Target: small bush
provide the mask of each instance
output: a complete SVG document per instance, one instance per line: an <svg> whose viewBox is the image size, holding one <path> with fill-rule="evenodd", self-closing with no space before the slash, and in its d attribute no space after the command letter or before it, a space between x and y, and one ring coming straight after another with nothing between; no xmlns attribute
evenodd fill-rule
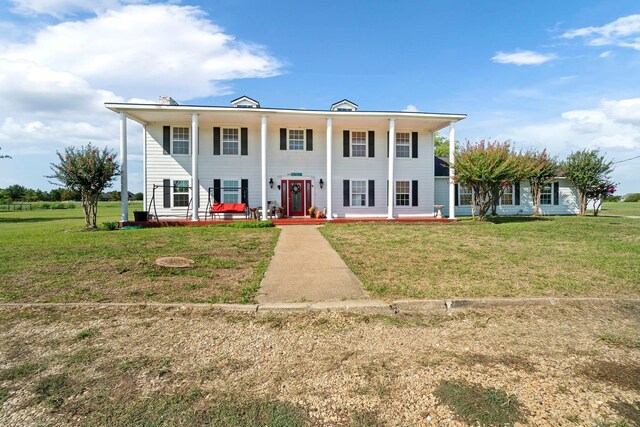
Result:
<svg viewBox="0 0 640 427"><path fill-rule="evenodd" d="M114 230L118 228L119 223L116 221L107 221L102 223L104 229L105 228L107 230Z"/></svg>
<svg viewBox="0 0 640 427"><path fill-rule="evenodd" d="M225 224L218 225L222 227L241 228L267 228L276 226L272 221L235 221L237 222L232 222Z"/></svg>
<svg viewBox="0 0 640 427"><path fill-rule="evenodd" d="M98 328L93 327L81 331L76 334L74 338L75 341L80 341L89 338L93 337L99 334L99 332Z"/></svg>
<svg viewBox="0 0 640 427"><path fill-rule="evenodd" d="M625 196L624 202L640 202L640 193L633 193L635 194L631 194L626 197Z"/></svg>

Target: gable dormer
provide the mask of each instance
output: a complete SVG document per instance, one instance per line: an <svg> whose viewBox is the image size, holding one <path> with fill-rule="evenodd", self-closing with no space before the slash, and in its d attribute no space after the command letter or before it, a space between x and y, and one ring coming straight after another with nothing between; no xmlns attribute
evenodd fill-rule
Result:
<svg viewBox="0 0 640 427"><path fill-rule="evenodd" d="M242 96L231 101L231 105L234 107L241 108L260 108L260 106L259 102L247 96Z"/></svg>
<svg viewBox="0 0 640 427"><path fill-rule="evenodd" d="M346 99L344 99L331 105L331 111L357 111L358 107L358 105Z"/></svg>

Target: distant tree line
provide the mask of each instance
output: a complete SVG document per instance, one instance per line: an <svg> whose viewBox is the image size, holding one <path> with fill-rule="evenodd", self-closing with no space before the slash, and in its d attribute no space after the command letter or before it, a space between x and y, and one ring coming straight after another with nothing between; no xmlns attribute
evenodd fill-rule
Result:
<svg viewBox="0 0 640 427"><path fill-rule="evenodd" d="M48 191L44 191L37 189L33 189L18 185L13 185L0 190L0 204L14 203L19 202L50 202L81 201L81 192L62 188L58 188ZM102 193L100 197L101 201L120 201L120 193L116 191ZM134 195L134 200L143 200L143 193L140 192Z"/></svg>

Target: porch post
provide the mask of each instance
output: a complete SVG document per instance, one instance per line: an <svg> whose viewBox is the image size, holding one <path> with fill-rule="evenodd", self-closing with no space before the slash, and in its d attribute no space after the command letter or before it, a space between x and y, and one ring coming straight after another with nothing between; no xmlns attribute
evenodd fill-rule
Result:
<svg viewBox="0 0 640 427"><path fill-rule="evenodd" d="M394 169L395 147L395 142L396 138L395 131L395 119L390 119L389 124L389 146L388 181L388 219L393 219L393 207L395 199L394 190Z"/></svg>
<svg viewBox="0 0 640 427"><path fill-rule="evenodd" d="M267 163L266 159L267 151L267 116L263 115L261 118L261 196L262 216L262 220L268 220L267 209Z"/></svg>
<svg viewBox="0 0 640 427"><path fill-rule="evenodd" d="M455 187L454 176L455 174L454 169L455 135L455 130L454 123L455 122L451 121L449 127L449 219L455 219Z"/></svg>
<svg viewBox="0 0 640 427"><path fill-rule="evenodd" d="M142 166L143 182L143 211L147 211L147 178L146 171L147 167L146 146L146 124L143 124L142 128L142 144L143 162Z"/></svg>
<svg viewBox="0 0 640 427"><path fill-rule="evenodd" d="M199 133L199 122L198 113L193 113L192 116L192 185L192 198L193 204L192 221L198 221L199 195L198 170Z"/></svg>
<svg viewBox="0 0 640 427"><path fill-rule="evenodd" d="M326 185L327 209L326 216L328 220L333 220L332 201L332 118L327 118L327 152L326 169L327 167L326 176Z"/></svg>
<svg viewBox="0 0 640 427"><path fill-rule="evenodd" d="M121 184L121 221L128 221L128 187L127 178L128 174L127 153L127 131L126 122L127 118L125 112L120 112L120 162L121 174L120 178Z"/></svg>

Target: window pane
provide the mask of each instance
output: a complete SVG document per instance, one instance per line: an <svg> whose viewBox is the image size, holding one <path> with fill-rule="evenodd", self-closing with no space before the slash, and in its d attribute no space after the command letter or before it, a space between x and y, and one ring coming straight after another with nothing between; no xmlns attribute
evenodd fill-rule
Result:
<svg viewBox="0 0 640 427"><path fill-rule="evenodd" d="M502 205L512 205L513 203L513 186L511 185L507 185L504 189L503 195L501 196L500 203Z"/></svg>
<svg viewBox="0 0 640 427"><path fill-rule="evenodd" d="M543 205L551 205L552 203L552 185L550 184L546 184L542 186L541 193L540 204Z"/></svg>
<svg viewBox="0 0 640 427"><path fill-rule="evenodd" d="M223 136L222 140L223 144L223 155L239 155L239 132L237 128L223 128Z"/></svg>
<svg viewBox="0 0 640 427"><path fill-rule="evenodd" d="M353 131L351 133L352 153L352 157L366 157L367 153L367 133L363 131Z"/></svg>
<svg viewBox="0 0 640 427"><path fill-rule="evenodd" d="M305 149L304 138L304 130L296 129L289 129L289 150L299 151Z"/></svg>
<svg viewBox="0 0 640 427"><path fill-rule="evenodd" d="M459 204L462 205L471 205L472 201L472 191L470 188L460 185L459 188Z"/></svg>
<svg viewBox="0 0 640 427"><path fill-rule="evenodd" d="M173 188L174 196L174 207L187 207L189 204L189 180L175 180Z"/></svg>
<svg viewBox="0 0 640 427"><path fill-rule="evenodd" d="M396 157L409 158L410 156L410 133L406 132L397 132L396 135Z"/></svg>
<svg viewBox="0 0 640 427"><path fill-rule="evenodd" d="M238 180L223 180L222 199L222 203L240 203L240 191L239 187Z"/></svg>
<svg viewBox="0 0 640 427"><path fill-rule="evenodd" d="M410 206L410 185L409 181L396 181L396 193L395 198L396 202L396 206Z"/></svg>
<svg viewBox="0 0 640 427"><path fill-rule="evenodd" d="M173 127L173 154L189 154L189 128L185 127Z"/></svg>
<svg viewBox="0 0 640 427"><path fill-rule="evenodd" d="M367 181L351 181L351 201L352 206L367 206L367 201L366 199L367 195Z"/></svg>

